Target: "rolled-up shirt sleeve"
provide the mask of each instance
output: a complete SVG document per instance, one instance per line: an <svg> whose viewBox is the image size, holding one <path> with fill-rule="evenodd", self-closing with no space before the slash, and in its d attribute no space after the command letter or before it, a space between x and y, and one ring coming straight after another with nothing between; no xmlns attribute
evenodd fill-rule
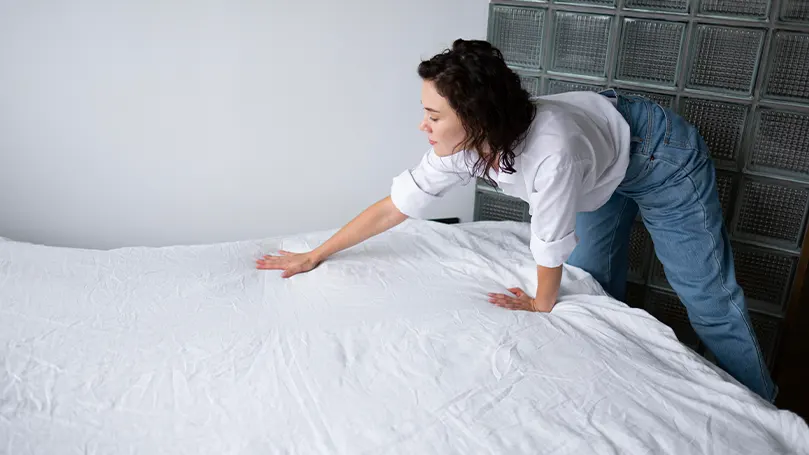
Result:
<svg viewBox="0 0 809 455"><path fill-rule="evenodd" d="M452 187L463 180L470 172L464 168L463 151L447 157L438 157L432 148L422 158L416 167L404 171L393 179L390 196L393 203L400 212L410 217L419 219L424 217L424 209L431 203L441 197Z"/></svg>
<svg viewBox="0 0 809 455"><path fill-rule="evenodd" d="M583 180L583 162L569 162L554 163L538 171L535 179L534 190L529 196L529 203L532 209L530 249L537 264L549 268L560 266L566 261L578 243L575 230L579 190Z"/></svg>

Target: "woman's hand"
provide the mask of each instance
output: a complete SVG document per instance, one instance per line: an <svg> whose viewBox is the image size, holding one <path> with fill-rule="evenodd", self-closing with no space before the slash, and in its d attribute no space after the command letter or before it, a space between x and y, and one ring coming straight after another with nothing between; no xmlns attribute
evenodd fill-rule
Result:
<svg viewBox="0 0 809 455"><path fill-rule="evenodd" d="M533 298L529 296L519 288L509 288L508 291L515 295L512 296L496 293L489 293L489 302L506 309L527 311L544 312L550 312L553 306L554 305L542 305Z"/></svg>
<svg viewBox="0 0 809 455"><path fill-rule="evenodd" d="M264 270L283 270L281 278L288 278L297 274L307 272L315 268L321 262L312 252L306 253L294 253L282 250L279 252L280 256L266 255L263 258L256 261L256 268Z"/></svg>
<svg viewBox="0 0 809 455"><path fill-rule="evenodd" d="M267 270L283 270L282 278L288 278L299 273L304 273L313 269L333 254L353 246L369 238L385 231L405 221L408 217L400 212L389 196L369 207L342 228L324 243L308 253L293 253L285 251L279 251L280 256L267 255L256 261L256 268Z"/></svg>

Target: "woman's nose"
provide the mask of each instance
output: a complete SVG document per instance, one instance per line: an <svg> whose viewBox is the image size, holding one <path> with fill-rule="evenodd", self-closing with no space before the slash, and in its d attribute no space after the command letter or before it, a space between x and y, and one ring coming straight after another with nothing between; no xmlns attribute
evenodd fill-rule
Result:
<svg viewBox="0 0 809 455"><path fill-rule="evenodd" d="M428 126L425 120L422 120L419 125L419 129L420 131L429 132L428 127Z"/></svg>

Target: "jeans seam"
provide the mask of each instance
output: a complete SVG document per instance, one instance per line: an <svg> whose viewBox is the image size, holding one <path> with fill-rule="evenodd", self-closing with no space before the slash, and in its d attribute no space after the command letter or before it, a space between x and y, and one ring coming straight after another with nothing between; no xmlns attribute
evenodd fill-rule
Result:
<svg viewBox="0 0 809 455"><path fill-rule="evenodd" d="M768 371L763 363L763 354L760 350L755 333L750 325L747 321L741 309L733 298L732 293L727 287L725 283L725 276L722 272L722 266L721 262L717 256L717 242L707 225L707 211L701 199L698 198L698 202L702 210L704 222L704 228L711 240L712 244L713 257L717 264L719 272L722 289L727 293L732 307L738 312L747 330L749 335L753 341L756 352L760 370L759 379L763 387L766 388L767 382L764 376L764 371ZM698 187L690 175L685 175L697 193ZM767 390L768 394L771 391Z"/></svg>
<svg viewBox="0 0 809 455"><path fill-rule="evenodd" d="M668 145L669 144L672 132L672 125L671 120L663 107L656 104L650 104L652 110L656 108L660 109L664 117L666 124L666 128L664 138L664 143Z"/></svg>
<svg viewBox="0 0 809 455"><path fill-rule="evenodd" d="M694 145L689 143L676 141L669 141L668 146L671 146L679 149L686 150L690 151L695 149Z"/></svg>
<svg viewBox="0 0 809 455"><path fill-rule="evenodd" d="M644 152L645 155L649 155L650 151L649 148L651 140L651 136L653 128L652 122L653 118L653 115L650 101L643 104L646 108L647 113L646 132L645 138L643 146Z"/></svg>
<svg viewBox="0 0 809 455"><path fill-rule="evenodd" d="M690 169L691 165L687 163L682 163L671 160L664 157L655 156L655 162L665 163L674 167L680 170Z"/></svg>

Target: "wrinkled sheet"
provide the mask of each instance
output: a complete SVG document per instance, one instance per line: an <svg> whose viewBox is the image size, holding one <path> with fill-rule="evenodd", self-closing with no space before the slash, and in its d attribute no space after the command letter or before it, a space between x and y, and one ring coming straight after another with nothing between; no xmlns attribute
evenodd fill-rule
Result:
<svg viewBox="0 0 809 455"><path fill-rule="evenodd" d="M279 249L307 251L325 240L333 231L234 243L99 251L50 247L0 240L0 453L9 454L509 454L809 454L809 430L798 416L772 407L676 340L672 331L645 312L608 297L590 276L577 268L566 267L559 305L549 314L508 311L488 304L486 294L519 285L532 294L537 283L526 224L489 222L452 225L412 220L335 256L310 273L283 280L276 271L256 271L254 259Z"/></svg>

